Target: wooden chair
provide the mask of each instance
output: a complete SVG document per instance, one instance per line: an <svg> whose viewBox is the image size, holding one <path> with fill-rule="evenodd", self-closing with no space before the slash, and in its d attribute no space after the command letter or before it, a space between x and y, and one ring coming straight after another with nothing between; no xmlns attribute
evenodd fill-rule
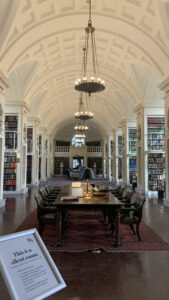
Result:
<svg viewBox="0 0 169 300"><path fill-rule="evenodd" d="M118 199L123 203L124 203L125 206L127 206L131 204L131 198L134 192L133 193L133 189L132 191L127 191L125 195L126 196L118 197Z"/></svg>
<svg viewBox="0 0 169 300"><path fill-rule="evenodd" d="M47 194L48 197L52 196L56 198L57 198L58 194L59 196L60 191L52 191L49 184L45 186L45 187Z"/></svg>
<svg viewBox="0 0 169 300"><path fill-rule="evenodd" d="M48 184L50 189L50 192L60 192L60 188L51 184Z"/></svg>
<svg viewBox="0 0 169 300"><path fill-rule="evenodd" d="M126 207L122 209L121 214L120 223L123 224L129 225L135 235L134 224L136 227L136 231L139 241L141 241L141 238L139 230L140 225L142 218L142 212L143 206L145 202L145 198L142 198L138 196L137 197L134 203L130 205L132 206L130 207Z"/></svg>
<svg viewBox="0 0 169 300"><path fill-rule="evenodd" d="M111 192L114 196L118 198L122 197L125 187L119 186L119 187L117 191L118 192L112 191Z"/></svg>
<svg viewBox="0 0 169 300"><path fill-rule="evenodd" d="M41 195L43 200L47 202L48 202L48 205L50 202L54 202L56 198L55 194L54 196L48 196L48 195L45 189L43 188L39 190L40 195Z"/></svg>
<svg viewBox="0 0 169 300"><path fill-rule="evenodd" d="M57 209L53 207L51 208L50 206L46 206L46 202L45 204L44 202L41 195L40 194L36 194L38 195L35 195L35 199L37 204L37 209L38 227L39 227L38 230L41 235L44 229L46 224L52 223L56 224L57 220Z"/></svg>

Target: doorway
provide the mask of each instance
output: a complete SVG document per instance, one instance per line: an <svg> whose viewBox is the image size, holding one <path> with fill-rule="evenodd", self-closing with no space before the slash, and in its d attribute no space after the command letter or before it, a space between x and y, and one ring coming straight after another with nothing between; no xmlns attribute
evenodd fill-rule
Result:
<svg viewBox="0 0 169 300"><path fill-rule="evenodd" d="M78 169L79 167L83 167L84 165L84 157L76 156L77 157L73 157L73 169Z"/></svg>

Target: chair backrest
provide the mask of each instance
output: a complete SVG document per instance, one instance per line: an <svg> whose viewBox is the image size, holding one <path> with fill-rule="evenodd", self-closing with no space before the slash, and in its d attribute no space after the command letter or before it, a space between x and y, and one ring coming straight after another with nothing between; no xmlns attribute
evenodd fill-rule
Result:
<svg viewBox="0 0 169 300"><path fill-rule="evenodd" d="M118 196L122 196L123 192L125 188L125 187L120 186L119 190L118 191Z"/></svg>
<svg viewBox="0 0 169 300"><path fill-rule="evenodd" d="M51 193L50 186L51 185L46 185L45 188L48 194L50 194Z"/></svg>
<svg viewBox="0 0 169 300"><path fill-rule="evenodd" d="M55 187L53 186L55 185L49 184L48 185L50 189L50 192L53 192L54 190L60 192L60 188L58 186L57 188Z"/></svg>
<svg viewBox="0 0 169 300"><path fill-rule="evenodd" d="M44 204L41 194L37 194L36 196L35 194L35 199L37 203L38 208L39 207L42 207L43 209L44 205Z"/></svg>
<svg viewBox="0 0 169 300"><path fill-rule="evenodd" d="M45 189L40 189L39 192L41 195L43 199L48 197L47 193Z"/></svg>
<svg viewBox="0 0 169 300"><path fill-rule="evenodd" d="M127 191L125 197L125 201L126 203L130 203L131 202L131 198L133 193L133 191Z"/></svg>
<svg viewBox="0 0 169 300"><path fill-rule="evenodd" d="M141 198L142 197L137 196L135 202L134 201L133 205L136 210L134 212L134 216L136 216L139 220L140 222L142 218L142 209L145 202L145 197Z"/></svg>

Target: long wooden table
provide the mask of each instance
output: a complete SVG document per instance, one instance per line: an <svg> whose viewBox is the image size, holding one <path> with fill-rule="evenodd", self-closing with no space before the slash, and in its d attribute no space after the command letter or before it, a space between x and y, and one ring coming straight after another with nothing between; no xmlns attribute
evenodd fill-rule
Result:
<svg viewBox="0 0 169 300"><path fill-rule="evenodd" d="M76 193L72 193L72 188L69 186L65 186L61 191L61 192L53 204L56 207L57 211L57 246L61 246L62 244L62 230L63 216L65 216L68 210L69 211L75 210L78 211L102 211L104 215L108 216L110 222L112 226L115 226L115 241L114 246L119 248L120 244L120 211L123 205L123 203L119 201L116 197L111 194L110 192L105 195L99 196L91 195L91 197L80 196L79 195L78 200L71 201L73 200L65 200L67 201L60 200L65 197L74 195ZM73 188L73 191L75 191L75 188Z"/></svg>

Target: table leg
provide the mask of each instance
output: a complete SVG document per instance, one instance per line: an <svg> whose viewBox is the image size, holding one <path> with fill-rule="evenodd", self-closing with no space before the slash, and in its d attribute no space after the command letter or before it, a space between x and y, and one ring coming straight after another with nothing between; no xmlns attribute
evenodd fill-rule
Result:
<svg viewBox="0 0 169 300"><path fill-rule="evenodd" d="M119 247L121 245L120 240L120 211L116 211L115 225L115 229L116 233L114 246L117 247Z"/></svg>
<svg viewBox="0 0 169 300"><path fill-rule="evenodd" d="M62 212L59 208L58 210L57 217L57 244L56 242L57 246L61 246L62 244Z"/></svg>

